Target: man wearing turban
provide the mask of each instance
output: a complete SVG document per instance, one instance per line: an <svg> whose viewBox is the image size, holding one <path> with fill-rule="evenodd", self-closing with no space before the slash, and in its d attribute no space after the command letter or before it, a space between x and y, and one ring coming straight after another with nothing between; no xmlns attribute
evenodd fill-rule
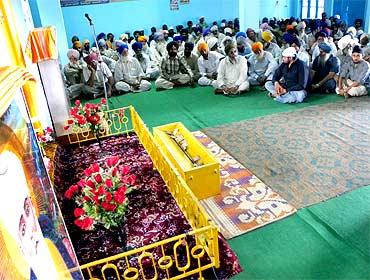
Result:
<svg viewBox="0 0 370 280"><path fill-rule="evenodd" d="M117 50L120 55L120 57L115 67L114 76L115 82L115 87L118 91L123 93L132 92L141 92L150 90L151 86L150 82L149 82L144 79L145 75L139 62L136 58L129 56L129 48L127 44L122 44Z"/></svg>
<svg viewBox="0 0 370 280"><path fill-rule="evenodd" d="M357 42L350 37L352 36L346 35L339 40L337 44L339 50L338 50L336 55L340 62L340 66L341 68L345 67L346 64L349 64L352 60L352 56L351 58L352 53L352 49L353 47L356 43Z"/></svg>
<svg viewBox="0 0 370 280"><path fill-rule="evenodd" d="M336 89L337 94L345 97L346 98L356 96L362 96L368 94L366 87L364 85L368 79L370 74L370 64L363 59L363 52L361 48L357 45L353 47L352 54L352 60L348 64L341 68L340 74L338 82L338 86Z"/></svg>
<svg viewBox="0 0 370 280"><path fill-rule="evenodd" d="M162 31L159 31L154 34L153 41L151 41L150 46L150 58L153 64L159 67L160 67L163 58L167 56L166 46L167 44L164 39L164 35L163 35Z"/></svg>
<svg viewBox="0 0 370 280"><path fill-rule="evenodd" d="M269 96L274 97L274 100L281 103L300 103L304 100L307 95L306 89L308 84L309 76L309 69L302 61L297 58L297 53L294 47L289 47L282 52L283 61L277 69L274 74L271 82L267 82L265 86L269 92Z"/></svg>
<svg viewBox="0 0 370 280"><path fill-rule="evenodd" d="M215 91L216 94L233 95L239 94L249 90L248 73L248 66L246 58L238 55L237 48L233 43L230 43L225 46L225 52L227 56L220 63L218 68L217 83L217 88Z"/></svg>
<svg viewBox="0 0 370 280"><path fill-rule="evenodd" d="M333 41L331 37L329 39L328 36L325 32L320 31L315 34L315 38L316 40L314 44L313 44L311 48L312 54L312 62L320 53L319 44L323 42L324 42L329 45L330 45L331 49L331 54L336 55L337 49L337 48Z"/></svg>
<svg viewBox="0 0 370 280"><path fill-rule="evenodd" d="M83 75L82 77L84 64L79 58L80 58L80 54L77 50L73 49L71 49L67 51L67 56L69 60L68 64L64 66L63 70L66 80L67 92L70 99L72 99L76 98L82 93L83 83Z"/></svg>
<svg viewBox="0 0 370 280"><path fill-rule="evenodd" d="M193 85L193 74L190 68L187 64L184 57L178 57L178 46L177 42L173 42L168 43L166 48L168 55L164 57L161 63L161 74L159 78L155 82L157 90L160 89L171 89L176 86Z"/></svg>
<svg viewBox="0 0 370 280"><path fill-rule="evenodd" d="M264 50L270 52L274 58L277 62L280 60L281 56L281 49L276 43L272 42L273 36L272 32L268 30L263 32L262 31L261 38L262 36L262 40L261 40L263 44Z"/></svg>
<svg viewBox="0 0 370 280"><path fill-rule="evenodd" d="M263 50L263 46L261 42L257 42L252 45L252 49L253 53L249 59L249 76L248 78L250 85L257 85L264 86L267 80L271 81L274 73L278 65L276 61L270 53Z"/></svg>
<svg viewBox="0 0 370 280"><path fill-rule="evenodd" d="M339 73L339 61L336 57L331 54L331 46L323 42L319 44L320 53L319 56L314 59L312 66L312 90L321 92L326 93L331 93L335 92L336 86L335 75Z"/></svg>
<svg viewBox="0 0 370 280"><path fill-rule="evenodd" d="M152 80L154 80L158 78L160 73L158 66L153 65L149 58L142 50L143 46L142 47L142 43L135 42L132 46L132 48L134 52L134 57L138 60L145 75L145 79Z"/></svg>
<svg viewBox="0 0 370 280"><path fill-rule="evenodd" d="M83 91L87 96L94 99L100 96L104 95L104 83L106 88L108 96L111 96L112 89L113 83L113 77L112 73L105 62L99 61L98 56L94 51L90 55L85 57L84 59L88 66L83 68L83 74L85 86L84 85Z"/></svg>
<svg viewBox="0 0 370 280"><path fill-rule="evenodd" d="M198 81L198 84L202 86L213 86L215 89L217 86L217 71L220 61L224 56L218 52L214 51L209 51L209 47L208 47L207 43L203 42L198 45L198 51L200 55L198 59L198 65L199 71L201 76Z"/></svg>

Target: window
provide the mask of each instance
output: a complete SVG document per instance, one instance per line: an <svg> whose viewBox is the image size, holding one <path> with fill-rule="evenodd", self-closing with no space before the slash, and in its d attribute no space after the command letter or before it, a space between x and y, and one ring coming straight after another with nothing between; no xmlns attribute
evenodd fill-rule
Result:
<svg viewBox="0 0 370 280"><path fill-rule="evenodd" d="M301 14L301 18L305 19L306 18L312 18L310 19L317 18L321 18L321 15L324 11L324 6L325 0L301 0L302 7Z"/></svg>

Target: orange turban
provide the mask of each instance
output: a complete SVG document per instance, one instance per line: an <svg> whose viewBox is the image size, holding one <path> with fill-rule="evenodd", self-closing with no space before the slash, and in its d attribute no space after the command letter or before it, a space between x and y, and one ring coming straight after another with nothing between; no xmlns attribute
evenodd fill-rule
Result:
<svg viewBox="0 0 370 280"><path fill-rule="evenodd" d="M252 50L254 53L259 52L263 50L263 44L260 42L256 42L252 44Z"/></svg>
<svg viewBox="0 0 370 280"><path fill-rule="evenodd" d="M144 36L139 36L138 38L138 42L142 43L143 42L147 42L147 38Z"/></svg>
<svg viewBox="0 0 370 280"><path fill-rule="evenodd" d="M209 49L207 43L203 42L201 42L198 46L198 51L200 52L204 51L208 52Z"/></svg>
<svg viewBox="0 0 370 280"><path fill-rule="evenodd" d="M292 25L287 25L286 29L287 31L289 30L293 30L296 28Z"/></svg>

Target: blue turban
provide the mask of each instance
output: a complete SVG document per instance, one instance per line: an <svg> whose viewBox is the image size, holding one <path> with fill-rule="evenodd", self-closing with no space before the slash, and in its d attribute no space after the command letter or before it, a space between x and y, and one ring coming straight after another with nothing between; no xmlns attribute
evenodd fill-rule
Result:
<svg viewBox="0 0 370 280"><path fill-rule="evenodd" d="M286 43L290 44L294 43L293 42L296 37L293 35L289 33L286 33L283 35L283 39Z"/></svg>
<svg viewBox="0 0 370 280"><path fill-rule="evenodd" d="M330 53L331 51L332 50L330 45L324 42L322 42L318 45L319 49L320 49L324 51L326 53Z"/></svg>
<svg viewBox="0 0 370 280"><path fill-rule="evenodd" d="M122 46L121 44L117 50L118 53L121 54L122 54L123 50L126 49L128 50L129 49L127 44L122 44Z"/></svg>
<svg viewBox="0 0 370 280"><path fill-rule="evenodd" d="M101 32L103 33L99 33L96 38L97 41L101 40L99 39L104 39L105 37L105 33Z"/></svg>
<svg viewBox="0 0 370 280"><path fill-rule="evenodd" d="M182 41L180 42L184 41L184 40L183 36L179 35L178 36L174 36L173 41L177 41L175 42Z"/></svg>
<svg viewBox="0 0 370 280"><path fill-rule="evenodd" d="M204 30L203 33L203 37L204 37L211 33L211 32L210 28L208 28Z"/></svg>
<svg viewBox="0 0 370 280"><path fill-rule="evenodd" d="M238 34L237 32L235 36L236 38L237 40L240 36L241 37L247 38L247 36L245 32L238 32Z"/></svg>
<svg viewBox="0 0 370 280"><path fill-rule="evenodd" d="M135 42L132 46L132 49L135 51L143 49L142 48L142 44L139 42Z"/></svg>

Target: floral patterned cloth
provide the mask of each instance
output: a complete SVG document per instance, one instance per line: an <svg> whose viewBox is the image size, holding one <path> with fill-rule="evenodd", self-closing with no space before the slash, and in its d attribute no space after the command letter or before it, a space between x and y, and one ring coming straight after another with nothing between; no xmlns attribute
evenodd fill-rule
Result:
<svg viewBox="0 0 370 280"><path fill-rule="evenodd" d="M213 197L202 200L201 203L214 222L219 226L222 234L229 239L286 217L296 212L296 209L292 206L269 187L262 182L229 154L221 148L206 135L199 131L192 133L205 147L209 149L214 156L220 163L221 189L221 194Z"/></svg>
<svg viewBox="0 0 370 280"><path fill-rule="evenodd" d="M191 227L177 205L158 172L153 170L152 161L135 135L131 133L130 137L123 136L111 137L101 140L101 152L97 143L87 144L80 146L58 147L55 158L55 191L80 264L86 263L116 254L128 249L137 248L183 233L191 231ZM90 232L81 231L74 223L73 211L74 207L73 202L64 197L64 193L69 186L76 183L82 176L83 170L95 162L102 162L104 158L118 154L125 164L130 166L131 170L137 177L137 189L130 194L130 202L123 229L116 231L99 228ZM226 279L240 272L241 268L237 258L221 235L219 241L221 267L215 271L218 279ZM214 278L213 270L209 270L204 274L209 278ZM161 252L152 252L160 258ZM105 157L99 157L103 151ZM189 238L188 243L195 242ZM126 243L126 249L121 245ZM124 237L125 242L121 242ZM120 234L123 230L124 235Z"/></svg>

